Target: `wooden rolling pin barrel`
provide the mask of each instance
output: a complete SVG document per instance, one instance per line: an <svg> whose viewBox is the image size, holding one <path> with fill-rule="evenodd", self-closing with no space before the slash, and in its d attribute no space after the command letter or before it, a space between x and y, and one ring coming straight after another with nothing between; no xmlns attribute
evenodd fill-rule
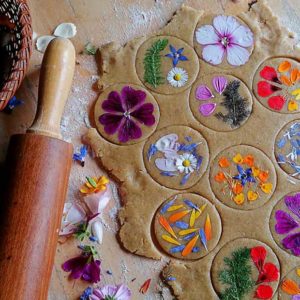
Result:
<svg viewBox="0 0 300 300"><path fill-rule="evenodd" d="M42 300L47 299L48 289L52 271L58 235L68 183L72 160L73 146L62 140L60 132L60 122L72 83L75 65L75 51L71 42L65 39L57 38L50 43L45 53L41 69L39 88L39 101L37 115L32 127L24 134L16 135L12 137L8 151L5 190L0 202L1 207L0 230L0 299L23 300Z"/></svg>

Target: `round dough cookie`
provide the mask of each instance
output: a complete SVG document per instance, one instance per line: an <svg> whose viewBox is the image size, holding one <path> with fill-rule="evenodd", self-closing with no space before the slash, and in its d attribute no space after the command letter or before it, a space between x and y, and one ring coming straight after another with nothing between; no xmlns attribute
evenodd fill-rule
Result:
<svg viewBox="0 0 300 300"><path fill-rule="evenodd" d="M239 299L243 300L254 299L271 299L275 293L278 287L280 275L280 265L278 259L272 249L265 244L257 240L245 238L239 238L224 245L214 258L211 270L211 276L213 285L215 290L221 299Z"/></svg>
<svg viewBox="0 0 300 300"><path fill-rule="evenodd" d="M262 105L273 111L288 114L299 113L300 109L300 66L298 62L292 59L283 57L279 58L272 58L268 59L261 64L255 74L253 84L253 89L256 96Z"/></svg>
<svg viewBox="0 0 300 300"><path fill-rule="evenodd" d="M221 68L228 69L241 66L248 62L254 47L254 37L251 30L247 24L236 16L218 15L208 15L203 17L197 25L194 37L194 41L195 49L200 58L212 65L215 65Z"/></svg>
<svg viewBox="0 0 300 300"><path fill-rule="evenodd" d="M99 133L106 139L114 144L125 145L135 144L144 140L154 132L157 126L159 119L159 108L157 103L153 96L145 89L139 86L131 84L115 84L104 90L98 99L95 105L95 120Z"/></svg>
<svg viewBox="0 0 300 300"><path fill-rule="evenodd" d="M209 157L209 152L207 142L199 132L187 126L170 126L155 132L145 144L143 153L144 161L147 171L156 182L166 187L179 190L189 188L198 182L207 168Z"/></svg>
<svg viewBox="0 0 300 300"><path fill-rule="evenodd" d="M273 237L278 246L290 254L300 257L300 218L300 192L296 193L287 195L276 204L271 214L270 219L270 229Z"/></svg>
<svg viewBox="0 0 300 300"><path fill-rule="evenodd" d="M216 197L224 204L230 207L242 210L249 210L258 208L265 204L270 198L275 190L276 182L276 176L275 169L268 157L261 151L251 146L243 145L238 145L226 149L218 154L211 166L210 173L210 181L211 187Z"/></svg>
<svg viewBox="0 0 300 300"><path fill-rule="evenodd" d="M275 148L274 146L276 160L283 171L294 178L300 180L300 120L294 120L283 127L278 134L275 141Z"/></svg>
<svg viewBox="0 0 300 300"><path fill-rule="evenodd" d="M222 229L220 217L215 207L209 201L197 194L177 194L164 201L156 213L154 220L154 225L155 237L162 250L169 255L179 259L192 260L200 259L210 253L216 246L220 238Z"/></svg>
<svg viewBox="0 0 300 300"><path fill-rule="evenodd" d="M200 123L209 128L219 132L235 130L240 127L246 122L250 115L252 110L252 97L250 92L246 85L239 79L231 75L215 74L211 74L200 78L193 86L190 95L189 101L191 110L194 116Z"/></svg>
<svg viewBox="0 0 300 300"><path fill-rule="evenodd" d="M290 271L283 279L280 285L280 287L278 293L278 300L296 300L300 299L300 266L298 266Z"/></svg>
<svg viewBox="0 0 300 300"><path fill-rule="evenodd" d="M173 36L156 36L150 38L142 44L137 53L136 62L136 68L138 76L145 86L151 90L163 94L174 94L179 93L187 89L195 80L199 71L199 60L193 48L183 41Z"/></svg>

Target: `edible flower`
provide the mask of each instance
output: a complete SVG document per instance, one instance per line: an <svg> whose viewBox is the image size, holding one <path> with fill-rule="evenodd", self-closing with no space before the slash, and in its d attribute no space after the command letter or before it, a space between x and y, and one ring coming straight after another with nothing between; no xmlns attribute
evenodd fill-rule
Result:
<svg viewBox="0 0 300 300"><path fill-rule="evenodd" d="M100 266L101 262L94 257L98 254L93 246L86 246L81 246L82 254L67 261L62 265L62 269L66 272L70 272L70 278L77 279L81 278L82 280L87 281L92 283L96 283L100 281Z"/></svg>
<svg viewBox="0 0 300 300"><path fill-rule="evenodd" d="M80 162L82 167L84 167L85 163L85 159L87 155L88 151L87 146L85 145L83 145L80 149L79 153L74 153L73 156L73 160L76 161Z"/></svg>
<svg viewBox="0 0 300 300"><path fill-rule="evenodd" d="M187 71L182 68L174 67L169 72L167 76L167 79L170 85L174 87L178 87L178 88L182 87L187 83L188 79L188 75Z"/></svg>
<svg viewBox="0 0 300 300"><path fill-rule="evenodd" d="M97 192L102 191L106 190L107 186L107 185L109 182L109 180L104 176L100 176L99 178L93 177L86 177L86 184L81 187L80 192L84 194L88 194L99 193Z"/></svg>
<svg viewBox="0 0 300 300"><path fill-rule="evenodd" d="M92 295L90 296L90 300L129 300L131 297L131 292L127 286L123 284L122 284L114 286L115 285L107 285L101 288L95 288L93 291Z"/></svg>
<svg viewBox="0 0 300 300"><path fill-rule="evenodd" d="M233 177L233 179L239 180L241 182L242 186L246 186L244 185L248 182L256 182L254 178L252 176L252 170L251 168L245 169L239 165L237 165L237 169L239 173L239 174Z"/></svg>
<svg viewBox="0 0 300 300"><path fill-rule="evenodd" d="M181 61L187 61L188 59L187 57L182 54L184 50L184 48L179 48L181 49L176 50L176 48L170 44L170 50L171 52L164 56L171 58L173 63L173 66L176 67L180 60Z"/></svg>

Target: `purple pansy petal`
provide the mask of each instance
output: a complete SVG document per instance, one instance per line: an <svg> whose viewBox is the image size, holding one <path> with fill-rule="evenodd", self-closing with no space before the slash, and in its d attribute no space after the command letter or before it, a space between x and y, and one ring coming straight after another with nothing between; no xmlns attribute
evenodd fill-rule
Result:
<svg viewBox="0 0 300 300"><path fill-rule="evenodd" d="M250 54L248 50L244 48L234 44L232 45L228 45L226 49L227 49L227 60L229 64L235 66L239 66L244 64L249 60Z"/></svg>
<svg viewBox="0 0 300 300"><path fill-rule="evenodd" d="M131 113L131 116L135 118L143 124L144 124L147 126L151 126L155 124L155 118L153 114L154 108L153 104L151 103L147 103L145 104L144 104L136 110L135 111Z"/></svg>
<svg viewBox="0 0 300 300"><path fill-rule="evenodd" d="M204 60L214 65L217 65L221 63L223 59L225 53L225 49L221 44L218 44L214 45L207 45L203 47L202 55Z"/></svg>
<svg viewBox="0 0 300 300"><path fill-rule="evenodd" d="M199 44L204 45L217 44L219 41L219 37L215 31L214 27L211 25L205 25L197 29L196 34L196 40Z"/></svg>
<svg viewBox="0 0 300 300"><path fill-rule="evenodd" d="M66 272L70 272L71 270L76 268L80 266L80 267L84 266L87 260L87 258L83 256L79 256L68 260L62 265L62 269Z"/></svg>
<svg viewBox="0 0 300 300"><path fill-rule="evenodd" d="M288 209L292 212L299 218L300 218L300 193L299 193L294 196L286 196L285 199L285 203Z"/></svg>
<svg viewBox="0 0 300 300"><path fill-rule="evenodd" d="M221 76L217 76L213 78L212 83L217 93L219 93L221 95L225 89L227 85L227 79L225 77Z"/></svg>
<svg viewBox="0 0 300 300"><path fill-rule="evenodd" d="M108 99L103 102L102 105L103 110L109 112L124 112L124 108L122 106L122 101L118 92L114 91L113 91L109 93L108 98Z"/></svg>
<svg viewBox="0 0 300 300"><path fill-rule="evenodd" d="M126 118L122 126L121 125L118 134L118 138L120 142L125 143L130 139L138 139L142 136L142 132L139 126L133 121L127 118Z"/></svg>
<svg viewBox="0 0 300 300"><path fill-rule="evenodd" d="M99 121L103 126L104 124L104 129L107 134L111 135L116 133L120 125L123 118L124 118L123 115L114 115L109 113L105 113L99 117Z"/></svg>
<svg viewBox="0 0 300 300"><path fill-rule="evenodd" d="M294 295L292 298L292 300L300 300L300 295Z"/></svg>
<svg viewBox="0 0 300 300"><path fill-rule="evenodd" d="M83 279L90 282L95 283L99 282L100 280L100 261L98 260L94 261L90 262L92 263L87 264L85 268L84 273L82 276Z"/></svg>
<svg viewBox="0 0 300 300"><path fill-rule="evenodd" d="M206 103L201 105L200 104L199 111L203 116L209 116L213 113L216 108L216 103Z"/></svg>
<svg viewBox="0 0 300 300"><path fill-rule="evenodd" d="M289 235L282 240L282 242L283 246L287 249L290 249L293 253L294 255L299 256L300 254L300 233L296 233L296 234Z"/></svg>
<svg viewBox="0 0 300 300"><path fill-rule="evenodd" d="M71 272L69 276L70 276L70 278L74 279L78 279L82 277L84 273L85 269L85 266L81 266L81 267L74 268Z"/></svg>
<svg viewBox="0 0 300 300"><path fill-rule="evenodd" d="M220 16L215 17L213 21L213 23L214 27L221 36L222 37L232 34L240 25L238 21L234 17L230 16L218 15Z"/></svg>
<svg viewBox="0 0 300 300"><path fill-rule="evenodd" d="M279 234L284 234L288 233L299 226L297 222L287 213L285 211L279 210L275 212L275 217L277 221L277 222L275 226L275 231Z"/></svg>
<svg viewBox="0 0 300 300"><path fill-rule="evenodd" d="M127 111L132 109L141 104L145 101L146 97L146 93L144 91L140 90L136 90L129 86L124 86L121 92L121 96L124 103L124 109Z"/></svg>
<svg viewBox="0 0 300 300"><path fill-rule="evenodd" d="M202 85L198 86L195 93L196 99L201 100L206 100L214 97L214 96L210 90L206 85Z"/></svg>
<svg viewBox="0 0 300 300"><path fill-rule="evenodd" d="M243 25L240 25L232 34L232 36L230 42L238 45L244 47L248 47L252 46L254 42L253 38L253 34L251 30L247 27Z"/></svg>

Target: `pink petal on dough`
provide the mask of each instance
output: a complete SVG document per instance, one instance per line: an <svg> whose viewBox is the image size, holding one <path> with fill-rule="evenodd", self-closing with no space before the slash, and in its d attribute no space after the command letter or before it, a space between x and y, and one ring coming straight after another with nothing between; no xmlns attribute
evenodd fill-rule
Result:
<svg viewBox="0 0 300 300"><path fill-rule="evenodd" d="M206 103L201 105L200 104L199 111L203 116L209 116L213 113L216 108L216 103Z"/></svg>
<svg viewBox="0 0 300 300"><path fill-rule="evenodd" d="M231 36L230 43L233 43L243 47L248 47L252 46L254 42L253 38L253 34L251 30L247 27L243 25L240 25L232 34Z"/></svg>
<svg viewBox="0 0 300 300"><path fill-rule="evenodd" d="M247 49L244 48L237 45L228 45L227 50L227 59L228 63L234 66L239 66L244 64L249 60L250 54Z"/></svg>
<svg viewBox="0 0 300 300"><path fill-rule="evenodd" d="M99 213L101 213L108 204L110 200L112 197L111 193L111 189L109 185L107 185L107 189L103 191L101 191L97 193L89 194L84 197L84 201L93 215Z"/></svg>
<svg viewBox="0 0 300 300"><path fill-rule="evenodd" d="M225 51L225 49L221 44L218 44L214 45L207 45L203 47L202 55L204 60L214 65L217 65L221 63L223 59Z"/></svg>
<svg viewBox="0 0 300 300"><path fill-rule="evenodd" d="M225 77L221 76L217 76L213 78L212 82L215 89L217 93L219 93L221 95L225 89L227 85L227 79Z"/></svg>
<svg viewBox="0 0 300 300"><path fill-rule="evenodd" d="M206 85L202 85L198 86L195 93L196 99L201 100L206 100L214 97L214 96L210 90Z"/></svg>
<svg viewBox="0 0 300 300"><path fill-rule="evenodd" d="M213 21L213 24L218 33L223 37L229 35L235 31L240 25L240 24L235 17L229 16L220 15L216 17L215 17Z"/></svg>
<svg viewBox="0 0 300 300"><path fill-rule="evenodd" d="M214 27L211 25L205 25L197 29L196 34L195 32L196 40L197 42L202 45L215 44L219 42L219 38L215 31Z"/></svg>

